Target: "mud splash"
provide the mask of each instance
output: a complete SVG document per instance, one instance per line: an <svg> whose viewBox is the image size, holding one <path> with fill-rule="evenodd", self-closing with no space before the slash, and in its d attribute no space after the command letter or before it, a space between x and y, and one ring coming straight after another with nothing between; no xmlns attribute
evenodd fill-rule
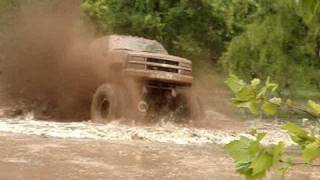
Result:
<svg viewBox="0 0 320 180"><path fill-rule="evenodd" d="M109 142L117 142L140 141L161 143L183 145L226 144L242 136L253 138L244 131L222 130L213 130L184 127L168 123L151 126L129 126L120 124L116 121L105 125L100 125L88 122L76 123L78 122L70 123L65 123L51 122L29 119L8 119L0 118L0 132L5 133L15 133L29 135L35 135L55 138L89 140L101 140ZM281 141L285 142L289 145L292 145L293 143L285 132L281 131L280 126L270 124L270 128L261 130L269 133L263 141L266 144L275 144Z"/></svg>
<svg viewBox="0 0 320 180"><path fill-rule="evenodd" d="M6 36L0 36L0 45L6 44L0 48L1 69L0 84L0 107L10 105L17 106L17 110L13 110L9 113L14 116L28 113L32 111L38 119L53 119L61 121L80 121L89 119L89 112L92 96L97 87L107 80L109 76L116 76L105 70L109 63L107 59L102 59L91 55L95 53L90 52L90 44L95 38L82 23L81 0L71 0L65 1L61 0L43 1L32 0L27 2L20 2L19 7L14 14L14 20L12 24L6 28ZM207 77L207 73L198 77L199 81L195 85L195 92L204 97L203 99L212 99L211 104L206 102L204 106L213 107L230 117L232 113L229 109L224 90L217 81ZM218 123L212 122L205 122L203 126L216 127ZM220 120L217 115L216 120Z"/></svg>
<svg viewBox="0 0 320 180"><path fill-rule="evenodd" d="M0 40L6 43L6 47L2 50L4 58L1 68L2 75L1 80L2 93L4 97L2 103L8 104L8 100L13 104L23 104L26 111L31 109L36 110L38 114L50 114L61 119L87 119L92 95L97 86L106 78L107 74L98 74L96 70L100 65L91 60L88 51L90 41L94 38L84 31L80 20L81 12L80 8L81 0L55 0L50 2L32 1L32 3L24 2L20 2L19 7L15 15L15 24L12 25L7 37L3 37Z"/></svg>

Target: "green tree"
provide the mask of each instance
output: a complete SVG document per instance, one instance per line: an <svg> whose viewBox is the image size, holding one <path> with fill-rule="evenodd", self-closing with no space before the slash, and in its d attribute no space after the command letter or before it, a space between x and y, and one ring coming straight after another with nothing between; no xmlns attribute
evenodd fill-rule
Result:
<svg viewBox="0 0 320 180"><path fill-rule="evenodd" d="M239 36L233 38L223 57L223 63L226 70L234 73L246 79L266 77L272 75L277 82L279 82L282 88L300 89L313 87L315 89L319 87L320 83L318 79L320 63L319 59L312 45L308 40L308 35L309 31L308 27L302 20L298 13L298 7L296 1L286 0L279 1L275 0L262 0L259 4L259 9L255 16L254 22L248 25L246 31Z"/></svg>
<svg viewBox="0 0 320 180"><path fill-rule="evenodd" d="M320 1L316 0L300 0L298 1L299 3L300 15L303 19L308 28L308 38L307 40L310 45L315 51L318 56L320 56Z"/></svg>
<svg viewBox="0 0 320 180"><path fill-rule="evenodd" d="M101 28L104 33L115 33L142 36L148 38L155 39L163 43L168 50L173 53L186 56L192 56L202 54L218 57L222 52L224 48L224 35L225 25L223 21L223 17L220 12L214 13L213 8L208 0L175 0L171 1L161 0L149 0L145 1L137 0L84 0L83 7L88 13Z"/></svg>

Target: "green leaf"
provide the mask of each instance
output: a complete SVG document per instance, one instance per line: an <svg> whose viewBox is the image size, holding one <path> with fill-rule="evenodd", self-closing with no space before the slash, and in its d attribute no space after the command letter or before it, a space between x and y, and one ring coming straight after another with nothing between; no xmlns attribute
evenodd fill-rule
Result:
<svg viewBox="0 0 320 180"><path fill-rule="evenodd" d="M263 106L262 107L263 110L267 115L272 116L276 114L278 110L278 109L277 105L273 104L269 102L264 102Z"/></svg>
<svg viewBox="0 0 320 180"><path fill-rule="evenodd" d="M275 164L279 163L280 160L284 150L285 146L285 144L281 142L279 144L274 147L272 152L273 158L273 164Z"/></svg>
<svg viewBox="0 0 320 180"><path fill-rule="evenodd" d="M257 133L256 136L256 141L259 142L266 136L266 133Z"/></svg>
<svg viewBox="0 0 320 180"><path fill-rule="evenodd" d="M299 2L301 7L302 13L303 18L306 23L309 24L313 22L313 20L317 14L319 10L319 1L317 0L300 0Z"/></svg>
<svg viewBox="0 0 320 180"><path fill-rule="evenodd" d="M269 83L267 87L271 90L271 92L275 92L278 88L279 85L274 83L270 83L270 85Z"/></svg>
<svg viewBox="0 0 320 180"><path fill-rule="evenodd" d="M270 77L268 77L266 83L266 87L272 91L270 92L272 92L276 91L279 86L279 85L275 83L271 83L270 81Z"/></svg>
<svg viewBox="0 0 320 180"><path fill-rule="evenodd" d="M237 99L239 99L245 101L254 100L256 98L256 94L255 89L250 86L245 86L247 87L243 87L236 95Z"/></svg>
<svg viewBox="0 0 320 180"><path fill-rule="evenodd" d="M283 129L289 131L287 132L291 133L291 138L294 142L298 144L304 149L306 145L307 145L314 142L316 140L314 136L309 135L309 133L302 128L297 125L292 123L288 123L282 127Z"/></svg>
<svg viewBox="0 0 320 180"><path fill-rule="evenodd" d="M281 166L277 169L277 173L280 177L281 180L285 180L285 174L287 174L289 170L292 166L292 164L290 163L285 163L285 164Z"/></svg>
<svg viewBox="0 0 320 180"><path fill-rule="evenodd" d="M301 138L308 138L308 132L306 131L302 128L295 124L291 123L288 123L282 127L285 131L286 130L291 133Z"/></svg>
<svg viewBox="0 0 320 180"><path fill-rule="evenodd" d="M298 144L299 144L303 149L305 145L309 143L306 141L306 138L300 138L299 136L291 135L290 137L292 140L293 141Z"/></svg>
<svg viewBox="0 0 320 180"><path fill-rule="evenodd" d="M225 82L229 88L230 88L233 93L237 93L243 89L246 85L246 84L243 80L239 79L236 75L231 74L227 80Z"/></svg>
<svg viewBox="0 0 320 180"><path fill-rule="evenodd" d="M257 96L257 97L261 98L259 97L265 97L268 90L269 89L265 86L263 87L262 87Z"/></svg>
<svg viewBox="0 0 320 180"><path fill-rule="evenodd" d="M303 158L305 162L310 163L316 159L320 156L320 146L317 142L313 142L313 143L307 145L305 149L303 151Z"/></svg>
<svg viewBox="0 0 320 180"><path fill-rule="evenodd" d="M278 84L272 83L270 83L269 77L265 84L265 86L261 88L257 96L258 97L265 97L272 92L276 91L278 87Z"/></svg>
<svg viewBox="0 0 320 180"><path fill-rule="evenodd" d="M252 101L247 101L249 102L244 102L238 103L240 102L236 103L235 101L235 105L239 108L245 108L249 109L249 111L253 114L259 114L259 111L256 103Z"/></svg>
<svg viewBox="0 0 320 180"><path fill-rule="evenodd" d="M274 161L279 161L280 158L283 152L284 144L280 142L277 146L269 147L265 147L260 144L260 141L265 137L266 133L257 133L255 130L251 133L256 137L255 140L247 138L242 136L239 140L236 140L228 144L224 147L227 152L232 156L235 162L236 166L236 171L241 174L245 176L247 180L254 180L263 178L270 169L274 163Z"/></svg>
<svg viewBox="0 0 320 180"><path fill-rule="evenodd" d="M267 170L269 170L271 167L273 163L273 159L271 155L265 152L261 154L260 154L257 159L255 159L252 163L250 167L251 168L253 169L253 176L257 175L257 174L261 173L265 174Z"/></svg>
<svg viewBox="0 0 320 180"><path fill-rule="evenodd" d="M236 162L242 163L246 163L250 161L253 157L253 155L250 150L249 148L251 144L252 140L249 139L249 138L241 136L239 140L234 141L226 145L225 145L224 149L229 153Z"/></svg>
<svg viewBox="0 0 320 180"><path fill-rule="evenodd" d="M248 175L252 174L252 170L249 168L251 164L251 162L246 162L244 163L237 163L235 168L237 172L241 174Z"/></svg>
<svg viewBox="0 0 320 180"><path fill-rule="evenodd" d="M309 109L311 112L312 113L318 116L320 115L320 105L316 103L313 101L309 100L307 104Z"/></svg>

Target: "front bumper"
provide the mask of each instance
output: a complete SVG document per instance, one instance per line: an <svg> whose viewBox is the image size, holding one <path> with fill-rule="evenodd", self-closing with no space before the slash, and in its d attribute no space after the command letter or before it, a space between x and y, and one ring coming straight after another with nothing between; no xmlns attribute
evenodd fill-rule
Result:
<svg viewBox="0 0 320 180"><path fill-rule="evenodd" d="M146 70L129 69L125 69L124 72L126 75L135 77L136 78L144 80L154 80L159 81L176 84L181 85L191 85L193 81L193 77L184 75L167 72L163 72Z"/></svg>

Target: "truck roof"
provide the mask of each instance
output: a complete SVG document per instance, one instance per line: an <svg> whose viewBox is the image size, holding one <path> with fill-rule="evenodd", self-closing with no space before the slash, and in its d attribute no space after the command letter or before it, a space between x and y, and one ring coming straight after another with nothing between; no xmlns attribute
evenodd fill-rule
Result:
<svg viewBox="0 0 320 180"><path fill-rule="evenodd" d="M108 43L108 48L111 50L125 50L141 52L146 52L164 54L168 54L167 50L157 41L155 40L151 40L140 37L123 35L109 35L99 39Z"/></svg>

